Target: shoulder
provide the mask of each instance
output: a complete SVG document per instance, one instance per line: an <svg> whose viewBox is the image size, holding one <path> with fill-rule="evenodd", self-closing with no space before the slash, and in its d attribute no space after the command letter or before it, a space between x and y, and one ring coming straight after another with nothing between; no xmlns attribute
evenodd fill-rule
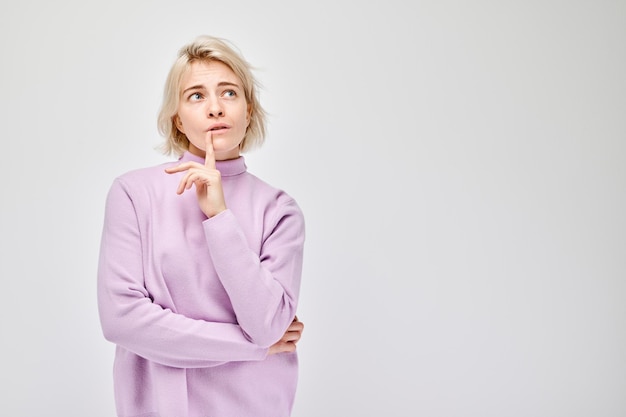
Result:
<svg viewBox="0 0 626 417"><path fill-rule="evenodd" d="M164 184L171 182L173 178L165 172L165 168L176 163L176 161L171 161L152 166L139 168L127 171L119 175L112 180L111 191L117 190L121 190L130 197L134 199L143 195L154 193L163 188Z"/></svg>
<svg viewBox="0 0 626 417"><path fill-rule="evenodd" d="M116 177L113 181L130 186L137 186L144 187L151 184L158 184L162 183L164 179L170 178L172 176L165 173L166 168L180 163L180 160L172 160L149 166L137 168L124 172Z"/></svg>
<svg viewBox="0 0 626 417"><path fill-rule="evenodd" d="M294 197L291 196L288 192L269 183L261 179L255 175L249 172L246 172L246 177L255 193L259 197L263 196L263 200L268 200L274 203L274 205L278 207L283 206L293 206L297 207L298 205Z"/></svg>
<svg viewBox="0 0 626 417"><path fill-rule="evenodd" d="M125 184L146 183L154 181L160 177L166 167L171 165L176 162L167 162L152 166L139 168L127 171L117 176L114 181L120 182Z"/></svg>
<svg viewBox="0 0 626 417"><path fill-rule="evenodd" d="M257 212L262 213L266 223L270 228L275 227L279 224L285 222L291 224L296 223L300 229L304 227L304 215L298 203L294 197L286 191L266 182L250 172L246 172L245 174Z"/></svg>

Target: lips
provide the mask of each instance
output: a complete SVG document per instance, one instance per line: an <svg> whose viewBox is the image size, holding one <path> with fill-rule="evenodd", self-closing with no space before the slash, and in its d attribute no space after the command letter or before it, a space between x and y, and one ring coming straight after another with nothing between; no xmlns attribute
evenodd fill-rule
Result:
<svg viewBox="0 0 626 417"><path fill-rule="evenodd" d="M225 124L216 124L209 127L208 131L214 132L218 132L226 130L230 128L231 127Z"/></svg>

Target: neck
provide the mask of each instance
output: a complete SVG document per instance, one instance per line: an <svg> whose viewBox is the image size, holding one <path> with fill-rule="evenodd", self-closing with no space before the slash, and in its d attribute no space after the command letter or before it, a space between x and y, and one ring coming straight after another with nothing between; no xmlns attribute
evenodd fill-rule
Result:
<svg viewBox="0 0 626 417"><path fill-rule="evenodd" d="M239 148L237 148L227 152L223 152L215 151L215 160L218 161L236 159L240 157ZM206 151L197 147L191 143L189 143L188 151L192 154L205 159Z"/></svg>

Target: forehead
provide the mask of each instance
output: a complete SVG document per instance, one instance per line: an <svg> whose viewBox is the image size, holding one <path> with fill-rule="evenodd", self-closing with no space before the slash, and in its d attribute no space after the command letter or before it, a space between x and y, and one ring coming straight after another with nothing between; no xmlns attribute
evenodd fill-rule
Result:
<svg viewBox="0 0 626 417"><path fill-rule="evenodd" d="M240 86L242 85L241 81L237 75L232 70L229 66L220 61L212 60L210 61L194 61L190 63L183 75L181 81L181 87L184 89L192 85L201 85L205 87L215 86L220 83L225 82L236 84Z"/></svg>

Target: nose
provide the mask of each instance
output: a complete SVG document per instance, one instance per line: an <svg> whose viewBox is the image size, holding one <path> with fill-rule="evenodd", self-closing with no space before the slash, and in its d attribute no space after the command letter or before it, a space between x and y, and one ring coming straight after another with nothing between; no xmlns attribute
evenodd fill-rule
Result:
<svg viewBox="0 0 626 417"><path fill-rule="evenodd" d="M224 116L224 111L218 98L212 100L208 100L207 115L210 117L220 117Z"/></svg>

